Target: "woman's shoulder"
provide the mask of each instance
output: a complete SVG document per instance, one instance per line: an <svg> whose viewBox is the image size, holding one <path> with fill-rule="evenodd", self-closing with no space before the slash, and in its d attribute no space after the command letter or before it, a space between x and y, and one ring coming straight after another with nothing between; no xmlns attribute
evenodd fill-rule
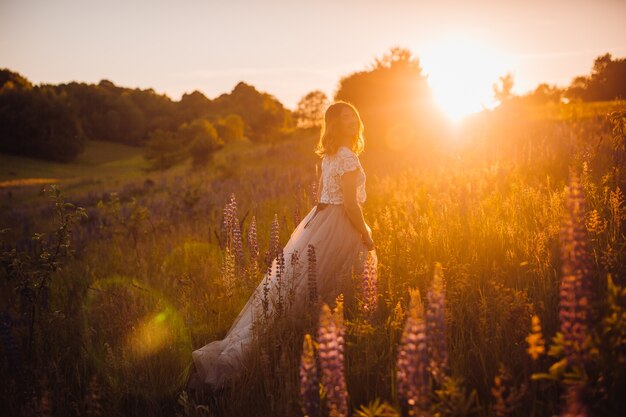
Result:
<svg viewBox="0 0 626 417"><path fill-rule="evenodd" d="M339 147L336 154L345 157L356 157L358 160L358 157L356 153L353 150L346 146L343 145Z"/></svg>

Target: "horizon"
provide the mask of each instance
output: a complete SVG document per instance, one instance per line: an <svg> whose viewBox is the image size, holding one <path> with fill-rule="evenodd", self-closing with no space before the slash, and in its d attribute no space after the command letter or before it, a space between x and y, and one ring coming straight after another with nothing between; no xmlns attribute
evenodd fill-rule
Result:
<svg viewBox="0 0 626 417"><path fill-rule="evenodd" d="M514 74L514 94L526 94L542 83L565 87L577 76L589 74L595 58L607 52L618 58L626 55L626 26L620 23L620 16L626 15L626 2L606 0L591 6L580 1L570 2L563 0L547 5L532 1L513 5L484 0L471 6L454 1L433 5L402 1L380 4L348 1L341 4L322 2L316 5L299 5L277 0L269 7L243 1L215 6L198 0L172 9L164 3L137 2L131 5L114 2L94 13L92 5L69 0L54 4L36 1L28 3L2 2L0 54L3 66L22 75L35 84L57 84L75 81L96 84L104 78L121 87L149 89L179 101L183 94L197 90L212 99L229 92L241 81L275 97L288 109L294 110L299 100L311 90L321 90L332 100L340 78L365 69L395 46L407 48L418 58L435 96L448 111L460 115L494 105L491 85L508 72ZM348 32L344 25L351 20L373 22L368 25L356 25ZM310 24L324 21L325 31L305 30ZM237 23L241 29L236 33L232 29Z"/></svg>

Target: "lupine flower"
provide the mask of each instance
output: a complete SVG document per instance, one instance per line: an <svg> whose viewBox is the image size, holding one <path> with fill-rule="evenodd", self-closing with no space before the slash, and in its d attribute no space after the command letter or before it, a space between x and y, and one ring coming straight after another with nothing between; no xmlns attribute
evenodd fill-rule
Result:
<svg viewBox="0 0 626 417"><path fill-rule="evenodd" d="M535 360L545 352L545 342L543 338L540 320L537 315L533 315L531 323L531 333L527 336L526 340L528 344L527 353Z"/></svg>
<svg viewBox="0 0 626 417"><path fill-rule="evenodd" d="M426 340L426 328L423 317L423 308L419 290L409 290L410 298L408 314L398 349L397 360L397 386L398 396L402 407L407 410L408 416L419 416L427 414L430 404L429 395L429 387L428 358Z"/></svg>
<svg viewBox="0 0 626 417"><path fill-rule="evenodd" d="M269 295L270 287L269 285L272 272L272 268L270 264L263 280L263 296L262 300L263 312L263 319L267 320L270 309Z"/></svg>
<svg viewBox="0 0 626 417"><path fill-rule="evenodd" d="M405 312L400 301L398 301L393 311L393 313L390 319L390 324L391 328L396 329L401 329L403 325L405 318Z"/></svg>
<svg viewBox="0 0 626 417"><path fill-rule="evenodd" d="M590 305L591 285L589 277L590 263L588 248L587 232L584 222L584 217L586 206L579 180L573 171L570 177L570 185L567 190L567 207L560 235L561 258L562 262L559 307L560 329L564 342L563 347L565 355L570 365L581 365L585 360L587 355L586 348L587 326L590 313Z"/></svg>
<svg viewBox="0 0 626 417"><path fill-rule="evenodd" d="M221 272L222 282L225 288L225 292L228 297L232 296L234 289L236 285L235 278L235 257L227 246L225 249Z"/></svg>
<svg viewBox="0 0 626 417"><path fill-rule="evenodd" d="M291 308L295 300L295 293L296 277L299 273L299 261L300 255L298 251L299 250L295 250L291 253L290 258L291 275L288 279L288 291L289 307Z"/></svg>
<svg viewBox="0 0 626 417"><path fill-rule="evenodd" d="M308 274L307 278L308 284L308 301L310 307L316 304L318 299L317 289L316 268L316 258L315 247L309 243L307 251L308 267Z"/></svg>
<svg viewBox="0 0 626 417"><path fill-rule="evenodd" d="M225 206L223 210L222 232L222 236L224 236L224 243L223 241L224 248L231 247L232 242L233 220L237 215L232 211L235 210L236 212L236 205L232 204L235 202L235 197L234 192L231 196L230 200Z"/></svg>
<svg viewBox="0 0 626 417"><path fill-rule="evenodd" d="M259 248L257 240L257 229L256 220L255 216L253 216L249 226L248 233L248 245L251 264L256 260L258 260L259 252Z"/></svg>
<svg viewBox="0 0 626 417"><path fill-rule="evenodd" d="M257 239L256 221L255 216L253 216L248 230L248 246L250 259L249 260L247 269L248 283L249 285L254 286L257 284L256 281L259 265L259 249Z"/></svg>
<svg viewBox="0 0 626 417"><path fill-rule="evenodd" d="M378 296L377 289L377 273L373 256L368 255L361 278L361 289L363 301L362 306L363 310L366 315L371 317L376 309Z"/></svg>
<svg viewBox="0 0 626 417"><path fill-rule="evenodd" d="M284 253L281 248L278 253L277 262L276 280L278 300L277 301L277 306L276 313L277 317L282 317L285 310L284 307L284 298L283 293L285 265Z"/></svg>
<svg viewBox="0 0 626 417"><path fill-rule="evenodd" d="M279 242L279 226L278 217L275 213L271 228L270 235L269 260L270 266L274 259L278 256Z"/></svg>
<svg viewBox="0 0 626 417"><path fill-rule="evenodd" d="M319 324L317 335L319 347L318 351L319 355L321 374L321 379L326 395L327 406L331 417L345 417L348 413L347 390L344 373L343 341L343 325L336 322L338 314L332 314L330 309L325 302L321 308Z"/></svg>
<svg viewBox="0 0 626 417"><path fill-rule="evenodd" d="M238 271L242 270L244 266L243 247L241 232L240 225L235 217L233 225L233 254L234 252L236 266Z"/></svg>
<svg viewBox="0 0 626 417"><path fill-rule="evenodd" d="M320 414L320 406L319 383L316 359L313 341L310 335L306 333L304 340L299 372L300 376L300 392L302 400L302 406L303 412L306 417L318 417Z"/></svg>
<svg viewBox="0 0 626 417"><path fill-rule="evenodd" d="M426 320L426 334L427 338L428 354L430 361L429 369L435 380L441 382L445 376L449 373L448 365L447 336L447 330L445 312L445 288L441 264L437 262L434 268L434 277L430 288L427 294L428 301L425 318Z"/></svg>
<svg viewBox="0 0 626 417"><path fill-rule="evenodd" d="M345 328L344 323L344 310L343 312L344 301L343 294L340 293L335 300L335 307L333 311L333 318L336 325L339 344L338 348L343 356L344 352Z"/></svg>

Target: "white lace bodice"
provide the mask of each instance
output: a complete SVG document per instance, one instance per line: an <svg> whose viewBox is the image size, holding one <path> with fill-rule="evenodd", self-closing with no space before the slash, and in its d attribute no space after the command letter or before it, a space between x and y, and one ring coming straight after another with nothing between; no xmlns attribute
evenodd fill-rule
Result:
<svg viewBox="0 0 626 417"><path fill-rule="evenodd" d="M322 161L322 189L320 197L320 203L339 204L343 204L343 195L341 187L340 179L343 174L358 169L359 173L357 181L357 201L362 204L366 199L365 183L366 177L357 155L351 150L344 146L340 146L335 154L331 155L325 155Z"/></svg>

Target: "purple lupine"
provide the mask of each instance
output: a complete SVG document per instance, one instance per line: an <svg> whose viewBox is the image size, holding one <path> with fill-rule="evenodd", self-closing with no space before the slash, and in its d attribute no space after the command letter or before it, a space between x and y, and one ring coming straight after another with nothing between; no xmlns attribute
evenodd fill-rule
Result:
<svg viewBox="0 0 626 417"><path fill-rule="evenodd" d="M262 300L263 312L263 318L267 321L270 308L269 295L270 287L269 285L272 272L272 267L270 264L263 280L263 296Z"/></svg>
<svg viewBox="0 0 626 417"><path fill-rule="evenodd" d="M284 299L283 292L285 268L285 264L284 253L282 249L279 249L277 260L276 282L278 299L277 300L277 306L276 313L277 317L282 317L285 310L284 307Z"/></svg>
<svg viewBox="0 0 626 417"><path fill-rule="evenodd" d="M302 408L303 412L306 417L320 417L320 406L319 383L318 373L316 359L313 342L311 335L306 334L304 340L299 371L300 379L300 391L302 402Z"/></svg>
<svg viewBox="0 0 626 417"><path fill-rule="evenodd" d="M364 312L370 319L376 309L378 296L377 289L377 274L374 259L369 253L361 276L361 289L363 301L362 306Z"/></svg>
<svg viewBox="0 0 626 417"><path fill-rule="evenodd" d="M259 266L259 249L257 240L257 236L256 221L255 216L253 216L249 226L248 233L248 247L249 251L248 274L248 284L254 287L256 283L257 274Z"/></svg>
<svg viewBox="0 0 626 417"><path fill-rule="evenodd" d="M273 260L278 256L279 238L279 233L278 214L274 214L274 219L272 222L272 227L270 231L270 246L268 251L265 255L265 261L267 265L271 267Z"/></svg>
<svg viewBox="0 0 626 417"><path fill-rule="evenodd" d="M321 381L326 393L326 400L330 417L343 417L347 416L348 412L347 390L344 373L343 337L340 328L342 324L337 323L336 318L338 316L332 314L330 309L326 303L322 304L317 335L319 347L319 361L321 373Z"/></svg>
<svg viewBox="0 0 626 417"><path fill-rule="evenodd" d="M223 248L230 247L230 237L232 233L232 207L230 201L224 206L223 213L223 220L221 226L222 235L224 238L223 243L222 241Z"/></svg>
<svg viewBox="0 0 626 417"><path fill-rule="evenodd" d="M584 221L586 206L580 183L576 174L572 172L570 176L570 185L567 191L567 207L560 233L561 263L561 275L559 307L560 328L564 341L564 353L570 365L584 365L587 355L585 342L590 311L591 296L590 269L590 262L587 233Z"/></svg>
<svg viewBox="0 0 626 417"><path fill-rule="evenodd" d="M316 258L315 247L310 243L307 250L308 268L307 280L308 288L308 300L309 306L313 306L317 303L318 299L317 287L316 270Z"/></svg>
<svg viewBox="0 0 626 417"><path fill-rule="evenodd" d="M436 262L434 268L433 280L427 294L428 303L426 309L425 315L427 343L429 362L429 370L435 381L441 383L448 372L447 330L445 312L445 286L441 264Z"/></svg>
<svg viewBox="0 0 626 417"><path fill-rule="evenodd" d="M426 328L423 317L423 307L418 289L413 290L409 289L410 299L407 317L398 349L397 360L397 386L398 398L402 407L406 410L409 416L420 416L428 413L430 402L428 395L430 382L428 368L428 357L426 341Z"/></svg>
<svg viewBox="0 0 626 417"><path fill-rule="evenodd" d="M291 276L287 279L289 280L288 291L289 307L291 308L295 300L295 292L296 278L299 274L299 265L298 267L300 256L298 250L294 250L290 256L290 260Z"/></svg>
<svg viewBox="0 0 626 417"><path fill-rule="evenodd" d="M243 246L240 226L239 222L235 216L233 223L233 251L235 258L235 264L238 272L239 271L243 270L244 264L243 250Z"/></svg>
<svg viewBox="0 0 626 417"><path fill-rule="evenodd" d="M255 216L253 216L249 226L248 233L248 244L250 260L250 263L254 263L255 260L258 260L259 252L259 248L257 240L257 229L256 220Z"/></svg>

